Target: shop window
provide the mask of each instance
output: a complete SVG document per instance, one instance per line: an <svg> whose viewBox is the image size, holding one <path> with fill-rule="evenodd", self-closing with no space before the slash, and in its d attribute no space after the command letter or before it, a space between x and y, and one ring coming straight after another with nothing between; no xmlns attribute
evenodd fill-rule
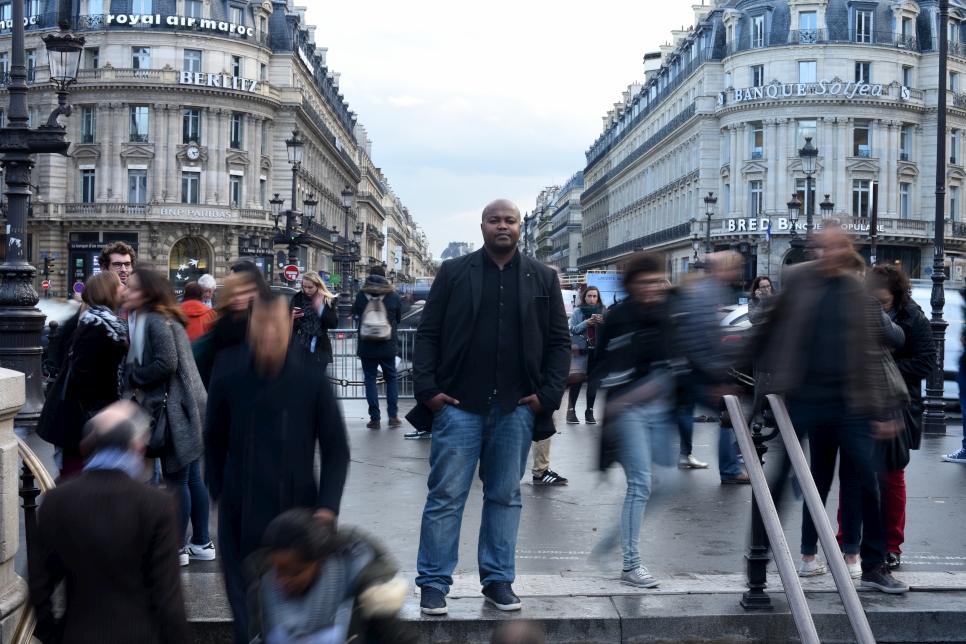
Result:
<svg viewBox="0 0 966 644"><path fill-rule="evenodd" d="M132 47L132 67L136 69L149 69L151 65L151 48L135 46L136 47Z"/></svg>
<svg viewBox="0 0 966 644"><path fill-rule="evenodd" d="M751 149L750 151L752 159L763 159L763 133L764 131L762 122L759 121L750 123L751 129Z"/></svg>
<svg viewBox="0 0 966 644"><path fill-rule="evenodd" d="M182 288L188 281L196 281L203 275L211 272L212 260L208 244L203 239L196 237L186 237L179 240L173 245L169 254L169 278L175 289Z"/></svg>
<svg viewBox="0 0 966 644"><path fill-rule="evenodd" d="M799 61L798 65L799 69L799 83L815 83L817 75L817 61Z"/></svg>
<svg viewBox="0 0 966 644"><path fill-rule="evenodd" d="M201 110L194 108L187 108L183 110L183 144L188 144L192 142L200 143L201 137Z"/></svg>
<svg viewBox="0 0 966 644"><path fill-rule="evenodd" d="M203 18L203 5L202 0L185 0L185 16L198 19Z"/></svg>
<svg viewBox="0 0 966 644"><path fill-rule="evenodd" d="M96 171L93 169L86 169L81 171L81 199L82 203L94 203L96 198Z"/></svg>
<svg viewBox="0 0 966 644"><path fill-rule="evenodd" d="M183 71L192 72L202 72L202 52L199 50L184 49L183 66Z"/></svg>
<svg viewBox="0 0 966 644"><path fill-rule="evenodd" d="M149 122L149 106L130 106L130 129L129 140L132 142L148 142Z"/></svg>
<svg viewBox="0 0 966 644"><path fill-rule="evenodd" d="M128 185L129 189L128 202L134 204L143 204L147 203L147 171L143 169L128 170Z"/></svg>
<svg viewBox="0 0 966 644"><path fill-rule="evenodd" d="M751 87L762 87L764 84L764 65L755 65L751 67Z"/></svg>
<svg viewBox="0 0 966 644"><path fill-rule="evenodd" d="M244 115L240 113L232 113L230 120L230 147L233 149L243 149L244 139Z"/></svg>
<svg viewBox="0 0 966 644"><path fill-rule="evenodd" d="M182 171L182 203L191 204L196 204L200 203L200 172Z"/></svg>
<svg viewBox="0 0 966 644"><path fill-rule="evenodd" d="M763 182L759 180L749 182L750 205L749 216L759 216L763 211L763 191L762 186Z"/></svg>
<svg viewBox="0 0 966 644"><path fill-rule="evenodd" d="M81 108L81 143L94 143L96 138L96 107L85 106Z"/></svg>
<svg viewBox="0 0 966 644"><path fill-rule="evenodd" d="M233 207L239 207L242 203L242 187L244 179L243 176L235 175L229 175L229 201Z"/></svg>
<svg viewBox="0 0 966 644"><path fill-rule="evenodd" d="M854 122L853 135L853 156L858 157L871 158L870 140L871 136L871 123L867 120L857 120Z"/></svg>
<svg viewBox="0 0 966 644"><path fill-rule="evenodd" d="M874 12L872 9L855 9L853 12L853 42L860 43L870 44L873 42Z"/></svg>
<svg viewBox="0 0 966 644"><path fill-rule="evenodd" d="M854 83L871 83L871 62L867 61L856 61L854 69L855 74L854 79Z"/></svg>
<svg viewBox="0 0 966 644"><path fill-rule="evenodd" d="M865 180L854 180L852 194L852 215L856 217L866 218L871 216L871 202L872 200L871 181Z"/></svg>
<svg viewBox="0 0 966 644"><path fill-rule="evenodd" d="M911 219L911 184L907 182L901 182L899 186L899 216L903 219Z"/></svg>

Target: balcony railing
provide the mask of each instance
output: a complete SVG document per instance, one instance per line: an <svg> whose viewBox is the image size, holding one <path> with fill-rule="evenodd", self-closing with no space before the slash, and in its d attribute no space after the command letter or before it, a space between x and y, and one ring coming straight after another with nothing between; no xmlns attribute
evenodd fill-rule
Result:
<svg viewBox="0 0 966 644"><path fill-rule="evenodd" d="M953 93L952 99L952 103L954 107L966 109L966 93Z"/></svg>
<svg viewBox="0 0 966 644"><path fill-rule="evenodd" d="M899 159L901 161L909 161L910 159L910 154L907 152L900 152Z"/></svg>
<svg viewBox="0 0 966 644"><path fill-rule="evenodd" d="M780 42L769 40L755 47L750 40L730 41L725 48L725 56L755 49L789 45L844 44L852 43L857 44L886 46L915 51L920 51L920 44L916 36L906 35L901 33L883 32L860 33L854 31L844 38L830 36L827 29L810 29L806 30L790 30L787 41ZM950 43L950 54L963 57L963 53L955 53L952 46L959 43Z"/></svg>
<svg viewBox="0 0 966 644"><path fill-rule="evenodd" d="M751 159L754 160L759 160L763 159L763 150L759 149L756 149L751 152Z"/></svg>
<svg viewBox="0 0 966 644"><path fill-rule="evenodd" d="M124 79L134 78L138 79L161 80L162 78L162 70L158 69L132 68L115 68L115 78Z"/></svg>
<svg viewBox="0 0 966 644"><path fill-rule="evenodd" d="M36 79L36 68L28 68L26 71L26 82L30 84L34 83ZM0 87L7 87L10 83L10 72L0 72Z"/></svg>
<svg viewBox="0 0 966 644"><path fill-rule="evenodd" d="M789 32L788 44L819 44L827 42L828 38L826 29L806 29L804 30L793 30Z"/></svg>
<svg viewBox="0 0 966 644"><path fill-rule="evenodd" d="M148 134L144 133L140 133L132 132L129 137L129 142L144 143L148 143Z"/></svg>

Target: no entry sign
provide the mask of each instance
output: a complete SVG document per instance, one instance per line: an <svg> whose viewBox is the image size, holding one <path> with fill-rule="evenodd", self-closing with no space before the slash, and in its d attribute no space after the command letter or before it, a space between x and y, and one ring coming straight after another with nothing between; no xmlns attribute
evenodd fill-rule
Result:
<svg viewBox="0 0 966 644"><path fill-rule="evenodd" d="M42 286L43 290L49 290L51 287L51 283L49 280L46 280L42 281Z"/></svg>
<svg viewBox="0 0 966 644"><path fill-rule="evenodd" d="M288 281L293 281L297 280L300 274L298 267L294 265L286 265L283 270L283 274L284 278Z"/></svg>

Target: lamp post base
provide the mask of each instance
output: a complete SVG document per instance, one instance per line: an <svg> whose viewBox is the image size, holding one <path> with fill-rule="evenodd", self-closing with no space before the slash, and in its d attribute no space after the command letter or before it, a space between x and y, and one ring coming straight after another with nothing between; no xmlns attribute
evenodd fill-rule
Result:
<svg viewBox="0 0 966 644"><path fill-rule="evenodd" d="M25 403L17 414L14 422L15 426L31 430L35 428L45 401L42 387L41 368L42 358L41 333L47 317L33 306L11 305L8 299L4 298L0 300L0 367L25 373ZM10 275L0 265L0 274L6 278ZM5 294L6 289L0 286L0 294Z"/></svg>

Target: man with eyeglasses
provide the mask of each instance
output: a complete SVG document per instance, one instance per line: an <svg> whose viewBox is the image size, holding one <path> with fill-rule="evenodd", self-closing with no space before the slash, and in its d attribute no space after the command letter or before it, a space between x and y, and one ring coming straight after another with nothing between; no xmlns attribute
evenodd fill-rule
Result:
<svg viewBox="0 0 966 644"><path fill-rule="evenodd" d="M120 279L122 284L126 284L128 276L132 273L136 265L136 254L133 248L124 242L117 241L105 246L101 251L98 258L98 262L100 269L116 273Z"/></svg>

